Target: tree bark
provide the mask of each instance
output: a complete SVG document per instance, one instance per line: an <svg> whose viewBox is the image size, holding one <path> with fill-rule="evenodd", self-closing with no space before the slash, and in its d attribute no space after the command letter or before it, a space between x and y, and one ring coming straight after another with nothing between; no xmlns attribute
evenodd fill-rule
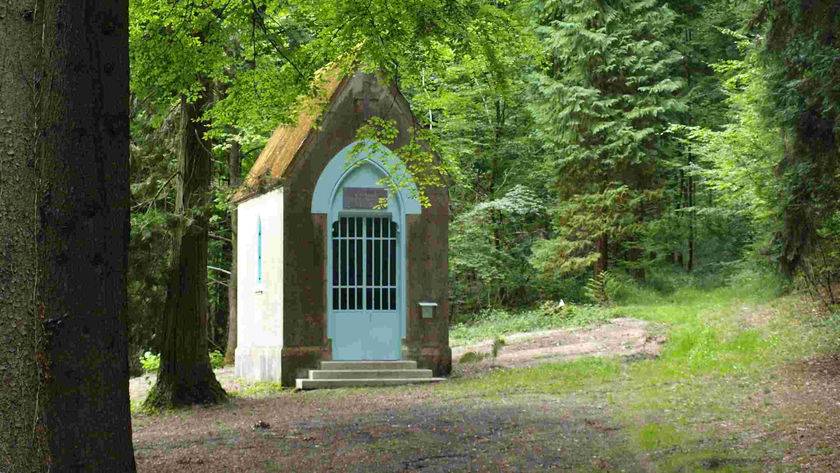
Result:
<svg viewBox="0 0 840 473"><path fill-rule="evenodd" d="M594 273L596 276L599 275L608 269L608 238L606 234L605 234L596 240L596 248L599 254L599 259L595 262Z"/></svg>
<svg viewBox="0 0 840 473"><path fill-rule="evenodd" d="M128 389L127 330L125 318L127 259L129 231L128 128L128 1L73 3L65 1L13 1L0 3L0 175L0 279L0 447L0 471L29 472L54 471L135 471L131 434Z"/></svg>
<svg viewBox="0 0 840 473"><path fill-rule="evenodd" d="M236 206L232 206L230 211L231 229L231 260L229 281L228 288L228 333L227 346L225 352L225 365L231 365L235 363L235 352L237 345L237 234L238 217ZM228 158L229 184L232 189L237 188L241 183L241 148L239 143L234 141L231 146Z"/></svg>
<svg viewBox="0 0 840 473"><path fill-rule="evenodd" d="M145 402L146 407L156 409L197 404L217 403L226 399L226 395L215 377L210 364L208 352L208 295L207 282L208 224L211 159L210 144L205 141L206 125L199 119L211 96L206 83L196 101L190 104L183 96L181 102L179 161L179 175L177 179L176 213L180 220L173 233L173 248L167 290L164 318L165 330L161 356L161 363L156 383Z"/></svg>

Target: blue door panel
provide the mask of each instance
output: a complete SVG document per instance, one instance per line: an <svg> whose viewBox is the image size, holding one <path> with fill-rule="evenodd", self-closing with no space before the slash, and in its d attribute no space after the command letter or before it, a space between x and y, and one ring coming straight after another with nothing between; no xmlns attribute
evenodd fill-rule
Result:
<svg viewBox="0 0 840 473"><path fill-rule="evenodd" d="M389 216L342 216L332 225L331 262L330 314L333 352L333 358L337 360L400 360L400 337L399 270L402 255L399 250L397 226Z"/></svg>

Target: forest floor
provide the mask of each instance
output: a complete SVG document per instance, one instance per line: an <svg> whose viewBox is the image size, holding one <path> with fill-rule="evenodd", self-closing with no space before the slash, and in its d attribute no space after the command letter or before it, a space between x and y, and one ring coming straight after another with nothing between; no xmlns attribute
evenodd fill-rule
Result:
<svg viewBox="0 0 840 473"><path fill-rule="evenodd" d="M506 336L504 346L496 358L491 356L494 339L485 340L466 345L452 347L453 360L465 360L465 353L472 357L472 361L456 364L457 376L471 376L501 368L516 368L551 362L567 361L590 356L608 357L651 358L658 356L664 342L661 326L646 321L629 318L617 318L591 327L579 327L519 333ZM226 391L239 394L273 388L262 383L248 383L236 378L233 366L215 370L216 378ZM130 395L134 408L138 409L156 380L156 374L149 373L130 379Z"/></svg>
<svg viewBox="0 0 840 473"><path fill-rule="evenodd" d="M658 356L583 357L569 362L548 358L536 366L511 366L504 358L545 337L506 337L509 343L495 362L481 362L506 366L475 369L475 364L457 364L454 378L436 385L375 389L348 389L295 393L267 383L251 385L226 383L234 397L223 406L199 407L156 415L134 414L135 451L140 472L409 471L840 471L840 361L836 325L812 310L813 304L794 297L774 298L744 290L681 291L666 298L617 308L616 315L641 320L655 328L653 340L666 340ZM488 345L479 343L459 351L485 351Z"/></svg>

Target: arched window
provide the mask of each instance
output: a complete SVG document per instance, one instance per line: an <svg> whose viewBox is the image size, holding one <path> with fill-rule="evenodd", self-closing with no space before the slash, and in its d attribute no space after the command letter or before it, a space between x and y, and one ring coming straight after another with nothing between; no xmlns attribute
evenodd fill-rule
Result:
<svg viewBox="0 0 840 473"><path fill-rule="evenodd" d="M262 284L263 280L262 261L262 227L261 218L258 217L257 232L257 284Z"/></svg>

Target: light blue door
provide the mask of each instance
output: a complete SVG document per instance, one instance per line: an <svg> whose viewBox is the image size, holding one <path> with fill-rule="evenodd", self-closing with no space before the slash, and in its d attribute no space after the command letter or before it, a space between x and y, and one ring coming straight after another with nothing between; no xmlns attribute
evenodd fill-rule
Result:
<svg viewBox="0 0 840 473"><path fill-rule="evenodd" d="M342 216L332 225L331 240L332 269L331 286L331 319L333 323L333 358L337 360L395 360L400 358L399 289L398 291L399 267L398 227L389 216Z"/></svg>

